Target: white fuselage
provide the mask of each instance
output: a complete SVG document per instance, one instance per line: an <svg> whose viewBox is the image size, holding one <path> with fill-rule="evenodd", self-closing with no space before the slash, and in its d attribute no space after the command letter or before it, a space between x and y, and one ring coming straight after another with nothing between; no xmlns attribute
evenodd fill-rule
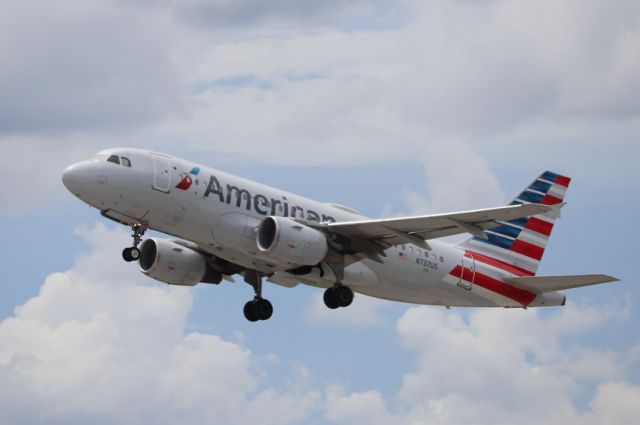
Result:
<svg viewBox="0 0 640 425"><path fill-rule="evenodd" d="M356 220L365 218L345 207L322 203L178 158L137 149L112 149L95 159L75 164L65 171L65 184L78 197L111 218L126 224L143 223L147 227L194 243L211 254L247 268L259 271L270 276L272 282L293 286L297 281L323 288L334 284L330 271L297 276L288 274L285 267L275 263L257 248L255 229L263 219L269 216L285 216L323 222ZM409 244L387 248L382 264L364 257L351 257L345 270L344 283L357 292L380 298L414 303L453 306L491 306L522 307L522 302L473 283L478 276L511 276L507 271L497 270L468 256L462 248L436 240L430 240L431 251ZM130 161L131 167L104 161L104 155L115 154ZM451 272L460 266L467 274L456 278ZM544 299L539 297L527 305L544 305Z"/></svg>

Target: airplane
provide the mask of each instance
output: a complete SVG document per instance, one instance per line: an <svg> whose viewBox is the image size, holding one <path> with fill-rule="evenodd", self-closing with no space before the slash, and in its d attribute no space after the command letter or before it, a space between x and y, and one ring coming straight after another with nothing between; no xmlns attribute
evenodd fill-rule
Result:
<svg viewBox="0 0 640 425"><path fill-rule="evenodd" d="M241 275L244 281L253 287L254 297L245 304L243 313L250 322L270 319L274 307L263 295L263 280L291 288L301 283L324 289L324 304L331 309L348 307L354 299L354 292L387 300L440 306L521 308L565 305L566 297L560 290L616 281L615 277L602 274L563 276L540 276L536 273L565 197L571 178L545 170L506 206L458 212L394 218L371 219L346 206L319 202L159 152L128 148L102 150L89 159L69 166L62 174L62 182L72 194L100 211L101 215L131 228L133 243L122 251L124 261L138 263L139 270L147 276L172 285L194 286L199 283L219 284L224 280L234 282L233 275ZM142 238L148 228L180 239ZM466 233L470 238L460 243L447 243L439 238Z"/></svg>

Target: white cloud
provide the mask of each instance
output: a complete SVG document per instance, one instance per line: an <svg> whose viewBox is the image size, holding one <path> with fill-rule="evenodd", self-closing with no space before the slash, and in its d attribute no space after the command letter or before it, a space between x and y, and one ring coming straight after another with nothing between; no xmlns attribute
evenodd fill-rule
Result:
<svg viewBox="0 0 640 425"><path fill-rule="evenodd" d="M486 159L477 154L469 146L459 142L447 141L426 143L423 159L428 198L409 189L403 191L404 202L409 208L412 214L468 210L476 208L498 206L505 203L506 198Z"/></svg>
<svg viewBox="0 0 640 425"><path fill-rule="evenodd" d="M123 230L111 231L99 225L91 229L79 228L79 234L92 246L90 251L78 257L76 265L66 272L50 274L39 294L17 309L15 315L0 323L0 381L11 384L11 391L0 391L0 406L5 421L13 423L136 423L151 421L156 423L201 422L215 418L223 422L252 423L258 418L265 423L292 423L305 418L313 409L317 394L305 388L289 392L283 392L264 384L262 377L253 370L254 357L248 348L211 334L185 333L185 322L192 303L191 289L142 283L144 277L119 259L119 248L129 239Z"/></svg>
<svg viewBox="0 0 640 425"><path fill-rule="evenodd" d="M406 375L398 397L410 406L410 415L450 423L470 421L477 423L540 423L578 423L582 414L572 401L572 397L589 387L587 382L595 383L599 390L623 377L623 370L618 366L628 354L620 353L586 351L564 343L565 338L605 323L605 318L618 315L618 307L579 308L570 304L559 313L548 318L542 318L537 310L521 311L477 310L471 313L467 321L462 315L424 307L411 309L398 321L398 330L404 344L419 355L417 372ZM571 363L592 363L595 355L603 365L593 363L599 370L586 372L577 368L568 367ZM590 414L608 414L615 412L612 406L593 405ZM637 392L640 387L631 385ZM621 416L629 413L628 408ZM593 402L597 404L598 395Z"/></svg>
<svg viewBox="0 0 640 425"><path fill-rule="evenodd" d="M87 159L94 153L109 145L109 141L94 137L89 140L84 136L59 135L55 136L10 136L0 137L0 180L11 183L0 186L0 197L4 200L3 213L18 213L31 210L35 207L42 207L46 205L60 205L75 198L64 187L61 179L62 171L72 163Z"/></svg>
<svg viewBox="0 0 640 425"><path fill-rule="evenodd" d="M591 403L592 411L585 416L585 423L600 424L636 424L640 413L640 387L621 382L614 382L604 384L599 387L596 395Z"/></svg>
<svg viewBox="0 0 640 425"><path fill-rule="evenodd" d="M326 406L325 417L333 423L340 424L360 424L365 423L374 425L378 424L383 425L394 423L398 423L399 417L396 417L388 412L385 400L379 391L373 390L357 393L347 393L344 388L336 386L328 388L326 392Z"/></svg>
<svg viewBox="0 0 640 425"><path fill-rule="evenodd" d="M161 8L140 8L128 2L101 0L66 0L55 2L17 2L2 0L0 6L0 90L3 94L0 104L0 134L47 134L72 132L82 130L105 131L121 131L149 123L181 109L181 77L172 53L180 39L179 29L171 24L171 17Z"/></svg>
<svg viewBox="0 0 640 425"><path fill-rule="evenodd" d="M287 25L292 26L307 25L353 27L357 27L359 22L366 21L369 25L374 24L389 26L393 24L404 15L402 9L406 2L402 1L362 0L330 0L321 2L297 0L273 0L267 4L258 0L236 0L232 2L224 0L183 0L173 2L176 14L205 29L221 26L227 30L236 26L246 29L258 25Z"/></svg>
<svg viewBox="0 0 640 425"><path fill-rule="evenodd" d="M327 389L327 409L324 416L337 423L388 423L411 424L423 423L452 424L472 423L479 424L536 424L542 422L553 424L589 424L636 423L640 404L640 386L625 381L625 373L638 365L634 349L621 353L585 349L565 340L603 325L612 318L624 320L626 313L619 313L616 305L584 308L569 305L562 311L545 318L536 311L475 310L467 317L459 313L428 307L410 308L399 320L397 329L404 346L417 355L416 370L404 376L402 385L395 397L386 398L377 390L350 393L340 386ZM589 402L582 404L574 400L586 397ZM590 365L587 369L582 369L581 363Z"/></svg>
<svg viewBox="0 0 640 425"><path fill-rule="evenodd" d="M630 101L640 60L630 49L638 31L639 8L630 1L607 6L606 12L596 1L587 3L568 0L551 6L533 2L429 2L420 6L408 25L394 30L346 32L334 28L311 31L289 30L274 34L269 32L205 46L193 78L205 90L194 97L201 107L190 120L180 120L162 127L162 131L183 137L201 148L224 153L238 152L238 145L254 161L282 163L336 163L396 161L412 160L429 146L449 140L500 156L500 150L525 155L517 163L567 161L574 157L586 158L581 143L589 133L607 134L615 122L617 142L627 146L634 143L638 117L637 104ZM598 157L587 152L590 163L597 163Z"/></svg>

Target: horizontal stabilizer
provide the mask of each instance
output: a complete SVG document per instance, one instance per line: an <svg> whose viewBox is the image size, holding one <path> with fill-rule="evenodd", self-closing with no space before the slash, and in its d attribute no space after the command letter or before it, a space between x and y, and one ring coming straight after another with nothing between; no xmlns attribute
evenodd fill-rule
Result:
<svg viewBox="0 0 640 425"><path fill-rule="evenodd" d="M586 286L617 281L620 279L607 275L599 274L593 274L591 275L550 276L519 277L507 278L503 278L504 282L517 288L536 293L543 293Z"/></svg>

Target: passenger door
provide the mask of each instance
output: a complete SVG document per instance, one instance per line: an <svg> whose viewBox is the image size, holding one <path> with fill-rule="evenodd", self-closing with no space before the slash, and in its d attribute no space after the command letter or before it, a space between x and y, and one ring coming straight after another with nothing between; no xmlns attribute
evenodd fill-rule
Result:
<svg viewBox="0 0 640 425"><path fill-rule="evenodd" d="M154 169L154 178L152 187L153 189L164 193L170 193L171 177L171 164L170 157L154 153L152 154Z"/></svg>

